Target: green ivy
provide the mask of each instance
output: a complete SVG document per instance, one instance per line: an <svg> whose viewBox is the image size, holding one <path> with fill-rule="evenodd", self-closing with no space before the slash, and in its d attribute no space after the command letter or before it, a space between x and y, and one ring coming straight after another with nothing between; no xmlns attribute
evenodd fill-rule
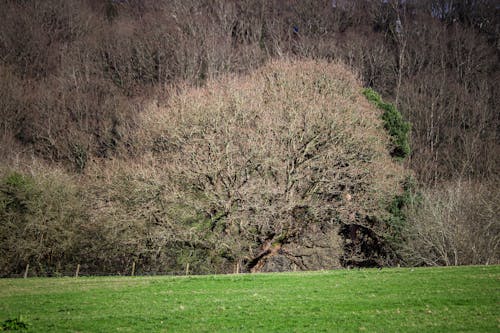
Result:
<svg viewBox="0 0 500 333"><path fill-rule="evenodd" d="M394 146L391 152L391 156L402 160L410 154L409 133L411 128L410 123L405 121L400 113L393 104L384 102L378 93L371 88L367 88L362 92L368 100L376 106L384 111L382 118L384 122L384 127L390 135Z"/></svg>
<svg viewBox="0 0 500 333"><path fill-rule="evenodd" d="M421 196L417 189L416 180L410 176L403 182L403 192L400 194L395 196L387 208L389 215L385 222L389 229L386 238L392 246L395 252L399 251L404 241L403 231L407 222L407 217L405 213L405 208L417 204L421 201Z"/></svg>

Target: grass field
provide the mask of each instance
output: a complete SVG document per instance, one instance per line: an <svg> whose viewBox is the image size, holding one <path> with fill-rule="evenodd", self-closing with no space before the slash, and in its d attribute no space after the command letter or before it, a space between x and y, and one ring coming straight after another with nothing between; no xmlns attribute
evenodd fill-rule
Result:
<svg viewBox="0 0 500 333"><path fill-rule="evenodd" d="M8 320L17 320L27 324L28 332L290 332L500 332L500 266L477 267L343 270L300 273L174 277L104 277L62 278L0 279L0 323L7 327Z"/></svg>

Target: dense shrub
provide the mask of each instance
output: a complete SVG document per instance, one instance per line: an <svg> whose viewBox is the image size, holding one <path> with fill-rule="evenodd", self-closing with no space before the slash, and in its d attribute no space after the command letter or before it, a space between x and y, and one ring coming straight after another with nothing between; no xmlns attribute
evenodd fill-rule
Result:
<svg viewBox="0 0 500 333"><path fill-rule="evenodd" d="M52 275L64 272L70 265L75 264L71 269L75 268L78 258L73 257L80 252L78 248L83 231L82 227L86 219L85 207L81 201L77 189L72 183L71 179L61 172L53 171L43 174L32 175L7 170L1 173L0 184L0 275L3 276L21 273L28 263L31 267L31 274L40 275Z"/></svg>
<svg viewBox="0 0 500 333"><path fill-rule="evenodd" d="M457 265L500 264L499 252L500 244L500 197L493 184L484 184L468 181L457 180L437 189L427 189L422 191L421 199L408 206L406 214L408 220L403 232L405 239L403 254L407 263L413 265Z"/></svg>

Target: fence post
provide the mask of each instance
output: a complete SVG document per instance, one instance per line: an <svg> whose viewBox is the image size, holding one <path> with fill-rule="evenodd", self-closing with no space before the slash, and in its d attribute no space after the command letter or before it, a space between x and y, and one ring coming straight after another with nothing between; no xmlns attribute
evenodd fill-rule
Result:
<svg viewBox="0 0 500 333"><path fill-rule="evenodd" d="M29 266L29 262L26 266L23 278L26 279L28 276Z"/></svg>
<svg viewBox="0 0 500 333"><path fill-rule="evenodd" d="M77 266L75 274L75 278L78 278L80 269L80 264L77 264Z"/></svg>
<svg viewBox="0 0 500 333"><path fill-rule="evenodd" d="M186 267L185 275L189 275L189 262L188 264L187 262Z"/></svg>
<svg viewBox="0 0 500 333"><path fill-rule="evenodd" d="M135 265L136 267L135 260L132 264L131 276L134 276L135 272Z"/></svg>

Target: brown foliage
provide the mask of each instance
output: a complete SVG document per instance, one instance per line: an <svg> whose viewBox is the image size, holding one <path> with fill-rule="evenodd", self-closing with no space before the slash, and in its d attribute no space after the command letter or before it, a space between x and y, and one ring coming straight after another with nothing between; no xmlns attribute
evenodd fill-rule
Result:
<svg viewBox="0 0 500 333"><path fill-rule="evenodd" d="M209 79L228 72L245 72L261 65L271 57L291 55L308 58L341 59L360 73L364 83L396 101L397 106L414 125L412 143L414 153L410 163L420 180L430 184L458 176L488 177L498 171L498 91L495 84L498 79L498 34L495 29L499 17L493 1L457 2L445 10L442 1L430 0L382 3L377 1L339 2L334 9L330 1L305 2L301 1L173 1L169 2L139 1L50 1L4 1L0 22L0 53L2 72L8 71L4 80L17 81L16 88L1 92L6 99L21 104L15 109L3 107L4 125L11 133L3 138L12 143L13 137L42 157L75 165L73 147L83 147L88 157L112 155L130 150L127 135L141 106L135 107L137 100L150 96L152 90L162 91L180 82L198 85ZM46 119L56 128L47 133ZM395 28L398 17L401 22L400 32Z"/></svg>
<svg viewBox="0 0 500 333"><path fill-rule="evenodd" d="M414 41L406 47L404 77L401 87L401 109L413 125L412 138L414 151L410 164L425 183L437 183L445 179L467 177L486 178L498 172L500 146L498 142L498 129L499 117L496 106L498 93L494 83L499 78L495 53L482 37L457 25L446 27L437 22L430 22L424 26L410 25L408 39Z"/></svg>
<svg viewBox="0 0 500 333"><path fill-rule="evenodd" d="M494 182L486 185L469 181L456 181L438 189L427 190L423 191L421 200L409 208L408 215L408 225L406 231L407 241L405 247L406 260L411 264L418 265L450 265L495 264L500 263L499 249L500 245L500 197Z"/></svg>
<svg viewBox="0 0 500 333"><path fill-rule="evenodd" d="M77 258L85 249L81 247L83 239L82 233L88 229L86 225L86 207L78 196L79 189L75 184L73 179L62 171L54 168L48 169L38 164L35 174L31 174L27 172L23 174L4 169L0 170L0 262L0 276L18 275L28 263L31 267L31 274L40 275L53 275L64 271L74 263L84 258Z"/></svg>
<svg viewBox="0 0 500 333"><path fill-rule="evenodd" d="M143 128L148 130L141 139L153 153L156 165L163 165L174 181L178 204L190 209L194 219L206 219L211 231L216 232L235 257L251 259L248 248L267 241L286 244L297 242L311 223L335 229L342 223L368 224L367 219L383 221L387 214L385 208L399 190L405 171L391 160L387 150L389 140L382 127L379 111L370 106L360 93L361 88L353 77L344 67L323 62L285 62L273 62L247 77L208 82L206 88L191 90L170 97L166 107L146 113ZM380 223L368 226L382 232L385 227Z"/></svg>

